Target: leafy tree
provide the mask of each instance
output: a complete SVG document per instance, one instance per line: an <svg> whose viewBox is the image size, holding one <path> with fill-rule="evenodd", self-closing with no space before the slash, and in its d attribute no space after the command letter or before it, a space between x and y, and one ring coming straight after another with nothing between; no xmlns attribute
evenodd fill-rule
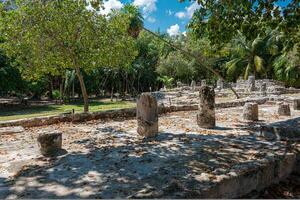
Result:
<svg viewBox="0 0 300 200"><path fill-rule="evenodd" d="M273 59L280 54L282 48L281 44L280 37L276 31L269 31L266 35L262 36L258 36L258 37L251 41L247 40L245 36L240 32L236 36L231 44L231 60L226 63L227 73L231 78L235 79L242 74L246 80L251 72L255 76L267 76L267 71L272 69L267 65L272 65Z"/></svg>
<svg viewBox="0 0 300 200"><path fill-rule="evenodd" d="M274 66L275 76L278 80L283 81L288 85L290 86L294 86L299 87L300 85L300 47L296 45L295 45L293 49L287 53L285 53L278 57L274 62Z"/></svg>
<svg viewBox="0 0 300 200"><path fill-rule="evenodd" d="M298 30L300 22L300 5L299 0L291 0L286 7L278 7L280 0L236 0L232 1L224 0L192 0L197 2L202 6L194 14L188 26L191 31L199 38L205 35L207 35L212 42L221 46L227 44L235 35L238 30L249 40L254 40L259 34L263 34L269 28L274 29L278 27L280 31L284 32L286 36L294 38ZM296 42L296 38L290 41L294 43ZM182 2L186 0L179 0Z"/></svg>
<svg viewBox="0 0 300 200"><path fill-rule="evenodd" d="M195 72L193 67L190 63L190 62L186 60L181 53L177 51L175 52L171 52L167 58L161 60L157 70L158 73L163 76L172 77L176 80L179 80L188 83L193 79Z"/></svg>
<svg viewBox="0 0 300 200"><path fill-rule="evenodd" d="M89 10L86 8L88 1L83 0L73 1L75 0L53 1L35 0L37 1L17 1L17 9L5 11L2 5L1 14L0 26L4 35L5 42L2 46L9 56L15 56L16 60L20 65L24 74L32 78L37 78L44 74L60 75L64 74L66 69L74 70L79 81L84 102L84 112L88 112L88 96L82 73L89 72L98 67L119 67L129 65L136 55L135 46L133 41L127 34L129 20L127 16L121 13L114 13L109 17L101 16L93 9ZM98 6L99 1L92 1L94 7Z"/></svg>

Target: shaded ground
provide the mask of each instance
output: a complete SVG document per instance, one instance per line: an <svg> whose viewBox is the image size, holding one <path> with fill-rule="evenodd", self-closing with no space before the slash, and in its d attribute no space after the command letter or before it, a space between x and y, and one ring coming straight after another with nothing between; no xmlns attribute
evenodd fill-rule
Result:
<svg viewBox="0 0 300 200"><path fill-rule="evenodd" d="M48 128L63 130L63 146L68 153L60 156L55 159L45 159L39 155L36 140L37 132L42 128L31 128L20 134L12 135L3 135L0 139L0 198L121 198L130 197L153 198L157 197L172 198L186 198L201 197L199 191L212 187L219 182L227 178L245 172L250 168L263 165L287 153L285 142L270 142L253 135L248 123L242 120L242 108L232 108L217 110L217 123L218 127L214 130L202 130L196 124L196 112L183 112L173 113L160 117L160 135L151 139L144 139L136 133L136 120L112 121L93 121L85 123L75 124L68 123L49 126ZM269 105L262 105L260 109L260 124L269 123L278 120L286 120L290 117L280 117L275 114L276 107ZM293 117L299 116L300 112L292 111Z"/></svg>
<svg viewBox="0 0 300 200"><path fill-rule="evenodd" d="M83 104L81 103L71 103L73 104L55 105L33 106L28 107L24 108L20 108L16 110L0 111L0 121L12 120L19 119L34 117L52 115L63 113L63 112L75 110L75 112L83 112ZM90 102L90 106L89 108L91 112L96 111L102 111L107 110L118 109L134 107L135 103L127 101L122 101L112 102L108 100L100 101L101 100L97 101L95 100Z"/></svg>
<svg viewBox="0 0 300 200"><path fill-rule="evenodd" d="M287 179L277 184L274 184L260 192L255 192L250 194L243 197L241 198L254 199L299 199L300 197L300 175L295 173L290 175Z"/></svg>

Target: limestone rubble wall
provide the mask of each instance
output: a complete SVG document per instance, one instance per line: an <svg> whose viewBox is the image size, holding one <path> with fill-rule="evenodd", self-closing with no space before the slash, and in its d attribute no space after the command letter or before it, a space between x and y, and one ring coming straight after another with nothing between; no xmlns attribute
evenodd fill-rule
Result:
<svg viewBox="0 0 300 200"><path fill-rule="evenodd" d="M32 127L48 125L64 122L80 122L93 120L104 119L128 118L136 117L136 108L128 108L126 109L113 110L87 113L65 114L43 117L38 117L34 118L17 120L7 121L0 122L0 127L19 126L28 127ZM245 99L228 102L218 103L216 104L216 108L226 108L243 106L246 102L255 102L259 104L263 104L270 100L275 100L271 98L265 97L266 98ZM198 109L198 105L184 105L182 106L159 106L159 114L182 111L190 111Z"/></svg>

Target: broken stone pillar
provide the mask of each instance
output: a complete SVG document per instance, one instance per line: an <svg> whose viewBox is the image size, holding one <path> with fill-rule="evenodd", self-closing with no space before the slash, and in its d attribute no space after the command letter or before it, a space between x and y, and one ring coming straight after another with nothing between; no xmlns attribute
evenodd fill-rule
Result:
<svg viewBox="0 0 300 200"><path fill-rule="evenodd" d="M256 103L247 103L244 105L243 112L243 119L253 121L258 121L258 104Z"/></svg>
<svg viewBox="0 0 300 200"><path fill-rule="evenodd" d="M158 111L157 102L155 98L149 94L142 94L137 102L137 114L136 112L137 118L138 127L137 130L138 134L148 137L157 135L158 133Z"/></svg>
<svg viewBox="0 0 300 200"><path fill-rule="evenodd" d="M279 103L278 106L278 115L283 116L289 116L291 115L290 108L289 104L285 103Z"/></svg>
<svg viewBox="0 0 300 200"><path fill-rule="evenodd" d="M300 110L300 99L294 99L293 102L293 106L294 110Z"/></svg>
<svg viewBox="0 0 300 200"><path fill-rule="evenodd" d="M205 79L201 80L201 86L206 86L207 84Z"/></svg>
<svg viewBox="0 0 300 200"><path fill-rule="evenodd" d="M253 76L249 76L248 79L248 86L250 91L255 91L255 77Z"/></svg>
<svg viewBox="0 0 300 200"><path fill-rule="evenodd" d="M201 86L199 94L200 98L199 108L199 112L197 115L197 124L202 128L214 128L216 123L215 118L215 96L214 89L208 86Z"/></svg>
<svg viewBox="0 0 300 200"><path fill-rule="evenodd" d="M224 81L222 79L218 79L217 82L217 89L221 90L224 89Z"/></svg>
<svg viewBox="0 0 300 200"><path fill-rule="evenodd" d="M44 132L40 132L37 139L41 154L45 156L51 156L56 154L61 150L62 146L62 133L57 131L42 131Z"/></svg>
<svg viewBox="0 0 300 200"><path fill-rule="evenodd" d="M262 96L266 96L267 90L267 84L266 83L262 83L260 87L260 92Z"/></svg>

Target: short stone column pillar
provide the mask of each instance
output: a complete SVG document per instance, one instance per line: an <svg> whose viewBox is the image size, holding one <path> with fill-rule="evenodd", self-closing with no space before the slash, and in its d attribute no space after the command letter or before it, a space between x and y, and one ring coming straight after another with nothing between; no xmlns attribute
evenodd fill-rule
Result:
<svg viewBox="0 0 300 200"><path fill-rule="evenodd" d="M199 94L200 99L199 106L199 112L197 115L197 123L199 127L204 128L214 128L216 124L215 115L215 96L214 89L208 86L201 86Z"/></svg>
<svg viewBox="0 0 300 200"><path fill-rule="evenodd" d="M201 81L201 86L206 86L207 84L206 80L204 79L202 80Z"/></svg>
<svg viewBox="0 0 300 200"><path fill-rule="evenodd" d="M262 83L260 87L260 92L262 96L266 96L267 92L267 84L266 83Z"/></svg>
<svg viewBox="0 0 300 200"><path fill-rule="evenodd" d="M136 111L137 119L137 125L138 123L137 131L140 135L148 137L154 136L158 134L158 109L157 102L155 98L149 94L143 93L145 94L142 94L137 102L137 113Z"/></svg>
<svg viewBox="0 0 300 200"><path fill-rule="evenodd" d="M45 156L52 156L56 154L61 150L62 146L62 133L54 130L51 131L44 131L40 132L37 139L41 154Z"/></svg>
<svg viewBox="0 0 300 200"><path fill-rule="evenodd" d="M293 102L293 106L294 110L300 110L300 99L294 99Z"/></svg>
<svg viewBox="0 0 300 200"><path fill-rule="evenodd" d="M278 115L283 116L290 116L291 114L290 108L289 104L285 103L279 103L278 106Z"/></svg>
<svg viewBox="0 0 300 200"><path fill-rule="evenodd" d="M247 103L244 105L243 112L243 119L246 120L254 121L258 121L258 104L256 103Z"/></svg>
<svg viewBox="0 0 300 200"><path fill-rule="evenodd" d="M196 86L196 82L194 80L191 82L191 86L193 92L194 91Z"/></svg>
<svg viewBox="0 0 300 200"><path fill-rule="evenodd" d="M255 91L255 77L253 76L249 76L248 79L248 86L250 91Z"/></svg>
<svg viewBox="0 0 300 200"><path fill-rule="evenodd" d="M217 89L221 90L224 89L224 81L222 79L218 79L217 82Z"/></svg>

